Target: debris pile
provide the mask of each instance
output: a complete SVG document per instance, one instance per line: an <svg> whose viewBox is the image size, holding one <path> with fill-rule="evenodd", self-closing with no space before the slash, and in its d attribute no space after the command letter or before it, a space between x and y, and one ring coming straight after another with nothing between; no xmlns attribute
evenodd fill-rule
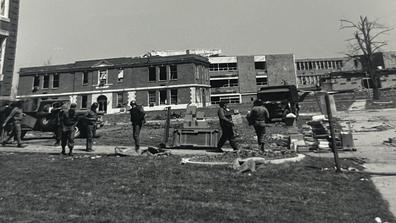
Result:
<svg viewBox="0 0 396 223"><path fill-rule="evenodd" d="M311 121L309 121L304 125L302 126L303 142L296 146L296 150L300 152L312 151L317 152L327 152L331 151L332 145L330 130L330 124L328 120L323 114L319 116L313 116ZM344 130L340 124L336 123L333 125L335 129L336 141L336 149L342 150L355 151L352 134L350 130Z"/></svg>
<svg viewBox="0 0 396 223"><path fill-rule="evenodd" d="M384 141L383 144L389 146L396 147L396 137L392 137L394 138L389 138L389 139Z"/></svg>

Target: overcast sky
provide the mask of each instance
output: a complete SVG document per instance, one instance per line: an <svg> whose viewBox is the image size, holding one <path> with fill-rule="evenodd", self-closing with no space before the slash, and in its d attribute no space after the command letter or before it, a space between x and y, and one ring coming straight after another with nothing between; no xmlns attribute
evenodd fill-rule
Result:
<svg viewBox="0 0 396 223"><path fill-rule="evenodd" d="M27 66L40 66L49 60L53 64L67 63L79 60L128 56L138 56L152 50L193 49L197 48L220 49L227 55L252 55L286 53L293 53L299 58L341 56L348 50L345 40L351 36L352 30L339 30L341 18L357 21L360 15L366 15L372 19L378 19L380 23L396 28L396 0L22 0L20 4L20 14L16 68ZM385 50L396 50L396 29L384 38L390 43Z"/></svg>

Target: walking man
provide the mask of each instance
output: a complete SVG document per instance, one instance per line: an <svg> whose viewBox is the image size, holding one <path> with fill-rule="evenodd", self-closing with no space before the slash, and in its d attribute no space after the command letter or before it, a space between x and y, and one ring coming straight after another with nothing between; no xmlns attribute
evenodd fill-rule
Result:
<svg viewBox="0 0 396 223"><path fill-rule="evenodd" d="M260 99L257 99L254 103L253 107L248 118L249 119L249 123L253 125L257 136L258 143L260 150L264 151L264 143L265 129L266 121L269 120L269 113L267 109L265 107L263 103Z"/></svg>
<svg viewBox="0 0 396 223"><path fill-rule="evenodd" d="M78 118L76 114L75 110L77 106L75 103L71 103L69 111L63 112L62 119L62 135L61 142L62 150L61 155L66 155L65 149L67 144L69 150L69 156L73 155L74 140L75 130L75 126L76 126L78 122Z"/></svg>
<svg viewBox="0 0 396 223"><path fill-rule="evenodd" d="M140 133L142 126L145 122L145 113L143 108L141 105L137 105L135 100L132 100L130 103L131 109L129 110L130 112L130 119L132 124L133 130L133 137L135 144L135 151L139 154L141 153L140 148Z"/></svg>
<svg viewBox="0 0 396 223"><path fill-rule="evenodd" d="M10 120L13 125L13 131L11 135L6 140L2 142L2 145L5 145L13 136L15 140L16 139L18 148L19 147L23 147L21 140L21 122L23 118L25 115L22 110L23 101L18 101L14 103L13 104L12 109L10 113L5 120L2 125L3 130L4 129Z"/></svg>
<svg viewBox="0 0 396 223"><path fill-rule="evenodd" d="M235 139L236 138L235 136L233 126L234 128L234 124L232 121L232 113L225 102L220 102L219 105L220 107L218 111L218 115L221 128L222 132L222 134L220 138L217 146L217 150L223 152L221 148L225 143L228 140L231 146L234 150L234 151L238 151L238 146Z"/></svg>
<svg viewBox="0 0 396 223"><path fill-rule="evenodd" d="M98 108L98 103L94 102L91 106L90 110L87 113L85 118L87 123L87 127L86 146L86 151L89 152L95 151L92 148L93 144L93 140L95 136L96 131L97 113L96 109Z"/></svg>

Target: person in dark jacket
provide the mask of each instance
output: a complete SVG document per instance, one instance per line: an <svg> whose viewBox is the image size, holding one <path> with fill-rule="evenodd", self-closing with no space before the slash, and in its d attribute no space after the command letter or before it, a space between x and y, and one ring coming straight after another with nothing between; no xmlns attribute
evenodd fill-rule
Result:
<svg viewBox="0 0 396 223"><path fill-rule="evenodd" d="M238 151L238 146L235 139L235 132L233 128L234 124L232 120L232 113L225 102L220 102L219 107L218 114L220 125L222 132L222 134L217 145L217 150L222 152L222 147L225 143L228 140L232 148L236 151Z"/></svg>
<svg viewBox="0 0 396 223"><path fill-rule="evenodd" d="M85 118L87 123L86 122L87 126L86 145L86 151L89 152L94 151L92 148L93 144L93 140L95 136L96 128L97 117L97 113L96 109L98 108L98 103L94 102L91 106L90 110L87 113Z"/></svg>
<svg viewBox="0 0 396 223"><path fill-rule="evenodd" d="M2 143L4 140L4 138L8 130L5 125L3 128L3 123L5 123L5 121L9 114L11 110L11 109L8 103L7 103L0 107L0 139Z"/></svg>
<svg viewBox="0 0 396 223"><path fill-rule="evenodd" d="M70 109L62 114L62 137L61 142L62 150L61 154L66 155L65 149L66 145L68 146L69 150L69 156L73 156L74 139L75 131L75 127L77 124L79 120L75 111L75 110L77 106L74 102L70 105Z"/></svg>
<svg viewBox="0 0 396 223"><path fill-rule="evenodd" d="M23 101L18 101L14 103L13 103L12 107L13 107L10 113L5 120L2 125L2 128L5 128L8 122L11 122L13 125L13 131L11 135L7 139L2 142L2 145L5 145L13 136L15 140L16 139L18 148L19 147L23 147L21 139L21 124L22 120L25 115L22 110Z"/></svg>
<svg viewBox="0 0 396 223"><path fill-rule="evenodd" d="M138 154L141 152L140 149L140 133L142 126L145 122L145 113L143 108L141 105L137 105L135 100L132 100L130 103L131 109L129 110L130 114L130 119L132 124L133 130L133 137L135 144L135 150Z"/></svg>
<svg viewBox="0 0 396 223"><path fill-rule="evenodd" d="M58 103L55 103L52 110L51 111L51 115L55 123L55 132L54 130L56 141L54 145L55 146L59 146L61 141L62 132L62 128L61 119L63 111L62 109L62 105L60 102L56 102Z"/></svg>
<svg viewBox="0 0 396 223"><path fill-rule="evenodd" d="M264 140L266 123L269 118L269 113L267 109L265 107L263 103L259 98L258 100L254 101L254 104L252 109L249 114L249 123L253 125L256 133L259 147L263 152L264 150Z"/></svg>

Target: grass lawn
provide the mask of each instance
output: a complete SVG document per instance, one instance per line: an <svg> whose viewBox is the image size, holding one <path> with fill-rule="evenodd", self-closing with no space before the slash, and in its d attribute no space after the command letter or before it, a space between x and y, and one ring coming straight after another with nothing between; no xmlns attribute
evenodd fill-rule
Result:
<svg viewBox="0 0 396 223"><path fill-rule="evenodd" d="M180 165L180 157L173 156L160 158L150 157L118 157L110 156L93 159L86 157L76 157L72 159L57 155L43 154L20 154L0 153L0 222L62 222L66 221L75 222L374 222L374 218L378 216L385 221L395 222L387 207L371 181L363 181L367 176L360 174L336 174L332 171L322 171L320 168L333 166L331 160L309 158L299 163L274 166L270 165L250 175L246 174L239 175L229 167L223 166L212 167L208 166Z"/></svg>

